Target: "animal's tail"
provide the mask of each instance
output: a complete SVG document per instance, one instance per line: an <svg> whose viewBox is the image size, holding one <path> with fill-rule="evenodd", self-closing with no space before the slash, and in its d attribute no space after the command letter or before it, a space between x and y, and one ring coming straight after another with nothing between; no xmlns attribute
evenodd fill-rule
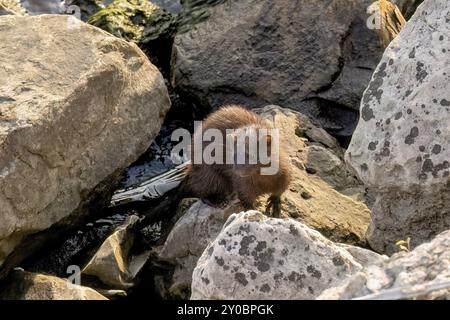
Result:
<svg viewBox="0 0 450 320"><path fill-rule="evenodd" d="M117 190L112 197L110 207L121 205L127 203L139 201L145 201L160 198L169 191L179 186L179 185L184 179L186 175L186 169L190 162L186 162L160 175L156 176L137 185L128 188Z"/></svg>

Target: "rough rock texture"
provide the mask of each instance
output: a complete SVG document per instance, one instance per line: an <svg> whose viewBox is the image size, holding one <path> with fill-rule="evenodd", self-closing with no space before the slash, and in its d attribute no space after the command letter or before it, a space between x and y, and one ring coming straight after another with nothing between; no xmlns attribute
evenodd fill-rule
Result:
<svg viewBox="0 0 450 320"><path fill-rule="evenodd" d="M371 298L394 299L416 298L423 299L450 299L450 231L445 231L430 242L419 246L411 252L407 253L404 252L396 254L384 262L365 267L362 271L357 273L337 287L328 289L321 294L319 299L349 299L363 296L372 295ZM447 289L441 290L433 290L428 292L424 289L430 288L432 284L441 283L447 281Z"/></svg>
<svg viewBox="0 0 450 320"><path fill-rule="evenodd" d="M259 107L272 103L299 110L310 115L312 119L338 135L349 136L357 122L357 109L361 96L382 53L376 34L366 27L366 9L372 0L295 1L291 0L252 0L228 1L209 9L210 19L197 25L188 32L177 35L175 40L177 55L173 81L175 86L185 92L205 106L215 108L223 104L240 103L250 107Z"/></svg>
<svg viewBox="0 0 450 320"><path fill-rule="evenodd" d="M339 283L354 273L362 269L363 265L350 252L328 240L318 232L292 219L276 219L268 218L255 210L232 215L228 220L217 238L208 246L199 260L192 277L192 294L191 299L314 299L324 290ZM374 253L367 250L359 249L359 256L365 251L369 257L363 260L368 261L373 259ZM378 256L376 260L380 261L384 257Z"/></svg>
<svg viewBox="0 0 450 320"><path fill-rule="evenodd" d="M380 192L372 212L372 220L368 235L369 244L376 250L392 252L395 241L411 236L413 246L430 239L439 232L450 228L450 140L450 26L449 21L450 3L446 1L430 0L422 5L400 34L387 49L365 93L361 103L361 118L346 154L347 162L353 167L365 184Z"/></svg>
<svg viewBox="0 0 450 320"><path fill-rule="evenodd" d="M254 110L264 118L273 122L274 126L280 130L280 136L284 141L285 151L291 162L292 180L289 188L282 197L283 215L297 219L303 223L319 231L333 241L362 245L365 245L365 234L370 218L370 211L362 201L365 200L365 190L360 181L357 180L353 171L348 169L343 158L343 152L336 140L323 130L311 124L307 117L295 111L274 106ZM266 198L262 198L258 208L263 212Z"/></svg>
<svg viewBox="0 0 450 320"><path fill-rule="evenodd" d="M177 222L171 231L164 245L158 255L159 259L175 264L175 268L169 284L166 284L168 293L171 297L176 297L185 299L189 298L189 291L191 284L192 273L200 256L211 241L216 238L229 216L234 213L243 210L239 204L232 204L225 208L213 208L199 200L189 208Z"/></svg>
<svg viewBox="0 0 450 320"><path fill-rule="evenodd" d="M78 29L67 28L68 16L45 15L30 17L4 16L0 18L0 149L0 205L2 212L0 216L0 264L26 236L56 225L57 227L73 225L89 213L89 202L100 199L101 204L106 204L109 200L103 196L114 184L121 170L137 159L146 150L157 133L170 104L169 98L162 76L137 47L81 22ZM15 252L20 256L32 253L30 247ZM32 247L39 241L28 242Z"/></svg>
<svg viewBox="0 0 450 320"><path fill-rule="evenodd" d="M89 262L83 269L82 274L85 275L94 276L111 289L124 290L131 288L135 285L134 280L146 262L149 256L149 252L144 252L137 256L131 256L130 251L134 241L134 226L139 219L137 216L134 215L127 218L123 225L119 226L103 243Z"/></svg>
<svg viewBox="0 0 450 320"><path fill-rule="evenodd" d="M0 299L5 300L106 300L108 299L96 291L90 288L72 284L68 280L46 275L27 272L19 270L15 270L10 276L0 292Z"/></svg>

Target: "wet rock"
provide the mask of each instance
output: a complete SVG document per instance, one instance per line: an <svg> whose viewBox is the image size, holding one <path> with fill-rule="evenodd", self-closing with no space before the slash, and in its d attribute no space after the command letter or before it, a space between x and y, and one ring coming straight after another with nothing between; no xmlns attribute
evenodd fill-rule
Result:
<svg viewBox="0 0 450 320"><path fill-rule="evenodd" d="M370 0L334 0L330 2L321 2L282 0L246 0L242 1L225 1L221 4L211 7L208 11L209 18L185 33L177 34L175 41L177 51L174 78L174 85L204 106L216 108L224 104L237 103L253 108L272 103L299 110L309 115L313 121L332 131L335 135L349 136L356 125L358 103L382 52L376 34L366 27L366 8L371 4Z"/></svg>
<svg viewBox="0 0 450 320"><path fill-rule="evenodd" d="M57 236L57 230L75 226L89 215L109 202L108 196L117 182L121 171L133 162L146 150L158 131L170 104L163 77L136 46L114 37L94 27L81 22L75 25L66 23L75 18L59 15L31 17L5 16L0 18L2 67L0 73L0 205L2 212L0 219L0 263L20 245L24 244L8 261L7 268L15 267L26 255L31 254L51 236ZM51 233L40 233L24 242L27 236L53 227Z"/></svg>
<svg viewBox="0 0 450 320"><path fill-rule="evenodd" d="M379 193L372 212L372 221L367 235L370 245L377 251L391 253L395 251L395 242L410 236L413 247L431 238L442 231L450 228L450 200L449 196L450 152L449 146L450 108L449 84L450 74L450 57L448 53L450 42L450 26L448 22L450 3L432 0L421 5L416 13L386 51L361 101L361 118L346 154L346 160L354 169L365 184Z"/></svg>
<svg viewBox="0 0 450 320"><path fill-rule="evenodd" d="M94 276L109 288L119 290L127 290L135 285L135 279L149 258L150 252L144 252L136 256L132 256L130 250L134 241L134 226L139 219L138 216L131 216L106 239L86 266L82 269L82 275Z"/></svg>
<svg viewBox="0 0 450 320"><path fill-rule="evenodd" d="M362 262L358 260L358 255L353 256L350 252L328 240L318 232L292 219L275 219L269 218L256 211L249 211L231 215L219 235L205 250L199 260L192 276L192 294L191 299L314 299L325 289L334 286L363 268ZM368 252L363 262L369 261L374 258L374 254L360 248L359 256L364 256L363 251ZM375 261L380 261L384 258L379 255Z"/></svg>
<svg viewBox="0 0 450 320"><path fill-rule="evenodd" d="M22 270L15 270L9 277L0 291L0 299L5 300L108 300L108 299L96 291L90 288L77 285L71 283L66 279L41 274L26 272Z"/></svg>
<svg viewBox="0 0 450 320"><path fill-rule="evenodd" d="M450 230L442 233L430 242L423 244L419 246L411 252L406 252L398 253L382 263L370 264L361 271L357 273L340 285L325 291L319 296L319 299L351 299L365 296L372 299L404 299L408 298L413 299L450 299L450 247ZM438 283L447 283L447 288L436 290Z"/></svg>

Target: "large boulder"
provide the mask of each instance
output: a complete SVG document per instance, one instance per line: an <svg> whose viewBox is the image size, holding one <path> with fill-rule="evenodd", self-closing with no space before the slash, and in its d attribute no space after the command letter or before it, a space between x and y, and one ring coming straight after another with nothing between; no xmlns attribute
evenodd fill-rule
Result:
<svg viewBox="0 0 450 320"><path fill-rule="evenodd" d="M208 246L199 260L192 277L192 299L314 299L324 290L330 287L335 286L356 272L362 269L365 263L378 263L385 258L367 250L357 248L354 255L343 247L335 244L324 237L318 232L292 219L276 219L268 218L255 210L232 215L228 220L217 238ZM364 257L360 262L357 257Z"/></svg>
<svg viewBox="0 0 450 320"><path fill-rule="evenodd" d="M338 135L349 136L356 125L358 104L365 88L382 54L382 49L375 33L366 27L366 10L372 0L297 1L291 0L251 0L233 1L229 0L208 9L209 18L184 33L178 34L175 40L177 52L173 81L174 85L204 106L215 108L224 104L239 103L252 108L272 103L299 110L309 115L315 121Z"/></svg>
<svg viewBox="0 0 450 320"><path fill-rule="evenodd" d="M450 228L450 81L450 26L449 21L450 3L446 1L430 0L421 5L416 13L403 30L387 49L365 93L361 103L361 118L346 154L347 162L353 167L365 184L378 192L377 200L372 212L372 219L368 234L369 243L377 251L390 253L394 251L396 242L409 236L413 247L422 242L430 239L438 233Z"/></svg>
<svg viewBox="0 0 450 320"><path fill-rule="evenodd" d="M351 277L338 286L333 288L329 288L320 295L318 299L350 299L355 298L374 299L445 299L450 300L450 231L446 231L438 236L430 242L419 246L411 252L405 252L397 253L388 260L382 261L380 263L370 264L361 271Z"/></svg>
<svg viewBox="0 0 450 320"><path fill-rule="evenodd" d="M213 241L217 236L230 215L243 209L239 204L235 203L223 208L214 208L198 200L184 212L182 217L175 224L163 246L158 253L158 258L175 265L170 281L165 285L168 297L188 299L191 285L192 273L196 265L198 260L209 243Z"/></svg>
<svg viewBox="0 0 450 320"><path fill-rule="evenodd" d="M163 78L137 46L116 38L105 32L67 16L46 15L31 17L5 16L0 18L1 45L0 50L0 177L0 264L27 236L52 227L59 228L74 225L94 210L90 204L94 202L101 206L107 204L109 200L105 195L111 191L122 170L138 158L148 147L158 131L170 104ZM26 246L15 252L14 261L9 261L8 267L14 266L23 256L31 254L40 241L29 239ZM57 235L54 228L50 235Z"/></svg>
<svg viewBox="0 0 450 320"><path fill-rule="evenodd" d="M3 300L107 300L107 298L96 291L90 288L74 284L68 281L70 280L47 275L27 272L19 269L12 272L0 291L0 299Z"/></svg>

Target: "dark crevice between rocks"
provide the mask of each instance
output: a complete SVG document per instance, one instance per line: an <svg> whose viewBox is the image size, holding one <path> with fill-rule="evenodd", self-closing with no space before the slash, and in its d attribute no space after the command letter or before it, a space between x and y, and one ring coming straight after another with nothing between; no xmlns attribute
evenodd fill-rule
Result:
<svg viewBox="0 0 450 320"><path fill-rule="evenodd" d="M355 110L350 109L346 106L330 100L318 97L314 97L303 100L304 104L298 108L298 111L302 112L308 116L313 124L326 130L331 135L336 138L343 148L347 148L349 144L354 131L358 122L359 112Z"/></svg>

